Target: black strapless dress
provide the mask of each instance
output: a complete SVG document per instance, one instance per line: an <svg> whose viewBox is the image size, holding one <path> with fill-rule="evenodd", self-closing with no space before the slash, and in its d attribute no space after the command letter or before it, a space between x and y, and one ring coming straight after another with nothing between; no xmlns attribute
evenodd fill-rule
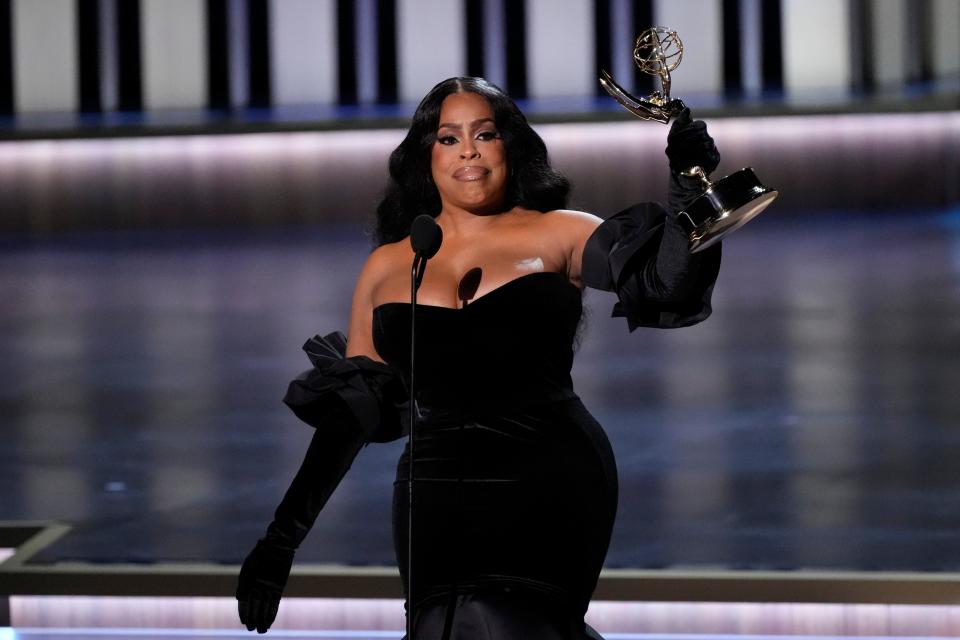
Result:
<svg viewBox="0 0 960 640"><path fill-rule="evenodd" d="M544 624L583 630L583 617L606 554L616 510L617 480L613 455L606 435L573 392L571 383L572 345L581 313L581 292L560 273L544 272L522 275L460 309L418 305L417 395L419 414L415 451L413 604L417 637L438 637L449 616L454 629L477 607L484 609L484 620L502 610L503 624L516 622L516 609L537 609ZM377 352L399 371L409 370L410 304L390 303L375 308L373 332ZM398 563L406 583L408 450L399 461L394 497L394 533ZM568 633L541 637L577 637Z"/></svg>
<svg viewBox="0 0 960 640"><path fill-rule="evenodd" d="M608 547L617 504L617 476L607 436L573 392L570 374L574 340L581 313L581 292L561 273L537 272L514 279L460 309L419 305L417 309L417 424L415 455L412 589L415 639L485 640L489 639L574 640L600 637L582 622ZM614 315L626 317L630 330L640 326L670 328L690 325L707 318L720 260L719 244L691 257L684 231L654 203L641 203L606 220L588 240L582 259L585 284L617 293ZM397 302L380 305L373 312L373 338L384 364L362 356L344 357L345 339L337 333L308 340L304 348L315 367L291 382L285 401L302 420L320 429L333 428L346 408L366 442L395 440L404 434L409 363L410 304ZM408 454L406 450L398 463L394 494L394 533L398 564L407 587L407 536Z"/></svg>

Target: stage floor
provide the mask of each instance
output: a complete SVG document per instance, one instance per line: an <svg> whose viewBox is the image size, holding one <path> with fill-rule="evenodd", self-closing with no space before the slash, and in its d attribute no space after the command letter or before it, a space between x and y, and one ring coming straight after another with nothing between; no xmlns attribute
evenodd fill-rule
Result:
<svg viewBox="0 0 960 640"><path fill-rule="evenodd" d="M621 486L619 515L606 565L611 568L845 569L938 572L960 570L960 392L960 211L903 211L887 214L784 212L772 210L727 241L711 319L687 330L627 332L623 319L609 319L613 296L591 290L573 377L577 391L608 432L617 456ZM280 402L288 380L309 365L299 346L313 334L345 328L352 286L369 244L356 228L324 227L307 229L88 233L51 237L0 236L0 434L0 521L55 520L74 529L30 562L209 562L237 564L261 534L312 436ZM389 516L393 474L401 443L367 447L330 503L298 556L299 562L393 566Z"/></svg>
<svg viewBox="0 0 960 640"><path fill-rule="evenodd" d="M131 634L129 629L122 629L112 633L84 633L35 630L11 630L6 636L0 628L0 640L101 640L115 638L145 640L206 640L213 638L224 640L246 640L252 637L261 637L251 633L221 632L213 633L148 631ZM271 631L267 637L282 638L286 640L312 640L316 639L331 640L400 640L403 634L399 632L371 633L343 633L277 632ZM622 633L624 634L604 634L605 640L742 640L743 636L726 635ZM783 640L783 635L751 635L748 640ZM805 636L803 640L840 640L841 636ZM900 636L898 640L935 640L930 638ZM878 640L876 636L859 636L859 640ZM888 636L883 640L891 640Z"/></svg>

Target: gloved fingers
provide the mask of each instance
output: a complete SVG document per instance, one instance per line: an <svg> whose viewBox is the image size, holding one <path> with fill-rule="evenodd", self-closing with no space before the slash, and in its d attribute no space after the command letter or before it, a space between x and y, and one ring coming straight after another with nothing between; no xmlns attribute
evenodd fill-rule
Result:
<svg viewBox="0 0 960 640"><path fill-rule="evenodd" d="M275 620L278 611L279 601L269 599L258 602L258 614L256 622L256 629L258 633L262 634L267 632Z"/></svg>
<svg viewBox="0 0 960 640"><path fill-rule="evenodd" d="M264 633L268 627L263 623L264 611L264 605L263 601L257 598L251 600L250 615L246 626L248 631L257 630L258 633Z"/></svg>
<svg viewBox="0 0 960 640"><path fill-rule="evenodd" d="M692 120L691 113L689 107L685 107L674 120L671 126L671 135L676 130L681 129L689 125Z"/></svg>
<svg viewBox="0 0 960 640"><path fill-rule="evenodd" d="M272 601L267 605L266 612L266 627L264 631L272 625L276 619L278 611L279 605L279 601Z"/></svg>
<svg viewBox="0 0 960 640"><path fill-rule="evenodd" d="M278 612L279 604L279 599L268 594L251 594L247 599L238 601L238 605L241 621L246 627L249 632L255 630L261 634L266 633L275 620Z"/></svg>
<svg viewBox="0 0 960 640"><path fill-rule="evenodd" d="M247 599L243 598L244 599L238 599L238 608L239 618L242 625L247 625L249 618L249 605ZM249 626L247 630L251 630Z"/></svg>
<svg viewBox="0 0 960 640"><path fill-rule="evenodd" d="M675 131L668 139L668 144L666 150L672 172L676 173L681 172L693 166L700 166L708 173L712 172L719 163L720 157L713 139L707 132L706 124L702 121L693 121L683 128Z"/></svg>
<svg viewBox="0 0 960 640"><path fill-rule="evenodd" d="M678 127L672 130L668 137L668 144L674 144L697 141L713 140L707 132L707 127L705 121L697 120L688 123L682 127Z"/></svg>
<svg viewBox="0 0 960 640"><path fill-rule="evenodd" d="M256 629L258 634L262 634L266 633L270 626L271 621L267 621L267 607L266 603L261 603L259 612L260 616Z"/></svg>

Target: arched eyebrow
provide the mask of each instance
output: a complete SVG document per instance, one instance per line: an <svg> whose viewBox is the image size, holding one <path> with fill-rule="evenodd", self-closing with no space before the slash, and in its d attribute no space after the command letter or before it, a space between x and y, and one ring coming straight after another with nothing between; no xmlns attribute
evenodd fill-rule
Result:
<svg viewBox="0 0 960 640"><path fill-rule="evenodd" d="M488 123L495 124L494 120L491 118L481 118L470 123L470 128L475 128L481 124ZM441 123L438 128L439 129L448 128L452 129L461 130L462 128L461 124L451 123Z"/></svg>

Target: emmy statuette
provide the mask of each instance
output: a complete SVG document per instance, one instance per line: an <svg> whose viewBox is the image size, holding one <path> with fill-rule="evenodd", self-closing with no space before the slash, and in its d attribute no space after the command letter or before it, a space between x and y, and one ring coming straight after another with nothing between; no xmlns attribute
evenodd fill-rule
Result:
<svg viewBox="0 0 960 640"><path fill-rule="evenodd" d="M720 180L712 181L701 167L695 166L682 171L683 175L699 177L705 191L682 211L677 212L678 220L689 235L692 253L698 252L714 244L758 215L777 198L780 193L761 184L751 168L744 168ZM686 107L682 101L670 97L671 77L669 73L677 68L683 57L683 44L675 31L662 27L653 27L642 32L636 41L633 56L635 63L641 71L660 78L661 91L655 91L644 99L637 98L618 85L608 72L601 70L600 82L604 89L626 109L641 119L654 120L666 124Z"/></svg>

